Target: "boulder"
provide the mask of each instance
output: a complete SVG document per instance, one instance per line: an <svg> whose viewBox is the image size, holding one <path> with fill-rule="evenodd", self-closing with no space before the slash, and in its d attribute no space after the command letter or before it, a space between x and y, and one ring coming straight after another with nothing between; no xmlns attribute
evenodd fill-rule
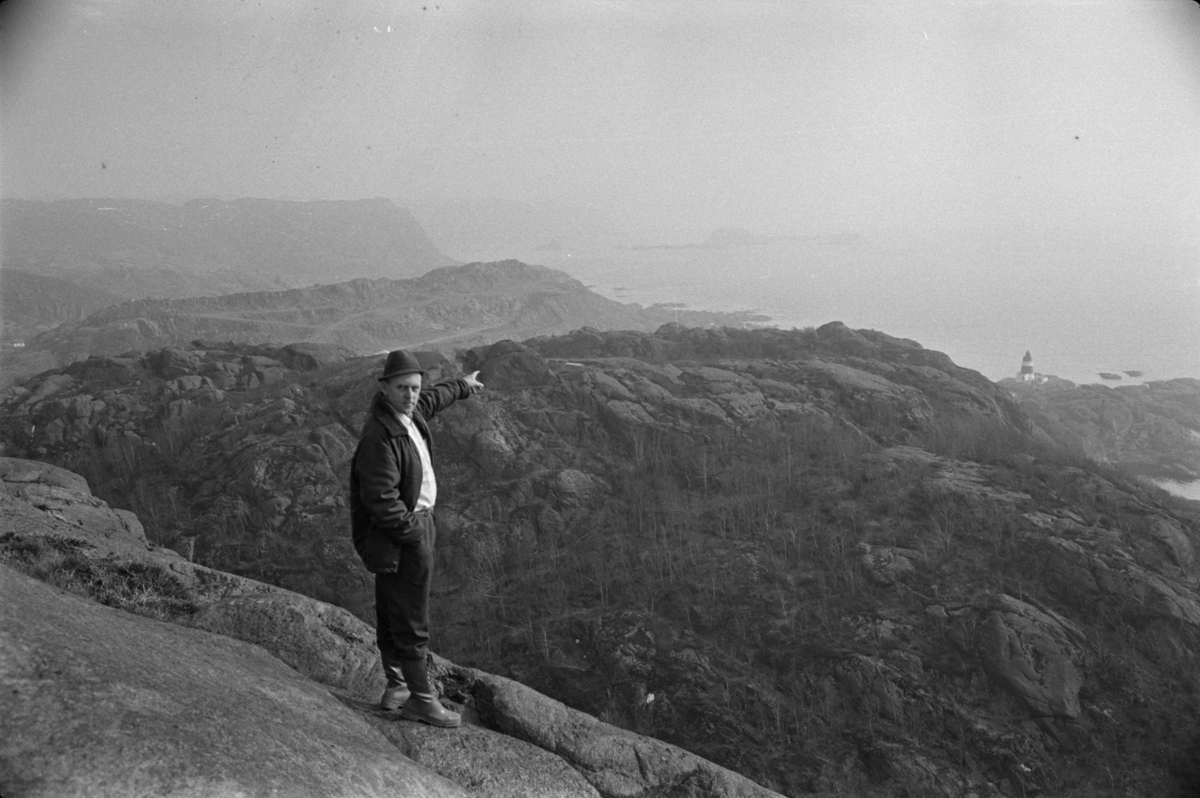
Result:
<svg viewBox="0 0 1200 798"><path fill-rule="evenodd" d="M841 661L835 666L835 672L843 689L854 698L863 711L881 716L896 722L904 722L905 697L896 683L892 669L878 659L860 655L856 655Z"/></svg>
<svg viewBox="0 0 1200 798"><path fill-rule="evenodd" d="M634 402L618 401L608 401L601 406L602 417L609 428L623 437L627 437L630 430L645 425L655 425L655 420L643 405Z"/></svg>
<svg viewBox="0 0 1200 798"><path fill-rule="evenodd" d="M833 321L818 327L815 332L817 339L823 344L834 349L841 354L858 357L867 358L877 354L878 347L857 331L850 329L843 323L839 321Z"/></svg>
<svg viewBox="0 0 1200 798"><path fill-rule="evenodd" d="M51 536L59 539L74 540L103 556L116 554L140 561L148 556L150 547L141 524L134 514L121 510L115 510L92 495L86 481L81 476L46 463L12 458L0 458L0 513L5 519L5 532L27 536Z"/></svg>
<svg viewBox="0 0 1200 798"><path fill-rule="evenodd" d="M348 462L357 444L356 440L339 424L331 424L311 430L309 435L310 439L321 447L330 465L336 467Z"/></svg>
<svg viewBox="0 0 1200 798"><path fill-rule="evenodd" d="M44 488L57 488L68 492L90 497L91 493L86 480L76 473L43 462L4 457L0 459L0 481L9 486L40 486Z"/></svg>
<svg viewBox="0 0 1200 798"><path fill-rule="evenodd" d="M340 345L309 342L302 342L285 345L280 351L279 358L288 369L303 371L312 371L327 365L343 362L354 357L354 352Z"/></svg>
<svg viewBox="0 0 1200 798"><path fill-rule="evenodd" d="M346 610L289 591L271 589L266 593L236 596L207 603L192 616L183 620L187 625L235 638L258 645L309 678L326 685L340 688L357 695L370 696L376 692L384 681L373 630Z"/></svg>
<svg viewBox="0 0 1200 798"><path fill-rule="evenodd" d="M882 586L890 586L915 572L913 560L922 561L926 559L924 554L919 550L891 547L875 547L865 543L859 543L860 559L873 581Z"/></svg>
<svg viewBox="0 0 1200 798"><path fill-rule="evenodd" d="M489 388L499 390L546 385L550 380L553 373L544 357L526 346L504 339L489 347L481 347L469 352L466 361L466 371L479 370L479 380Z"/></svg>
<svg viewBox="0 0 1200 798"><path fill-rule="evenodd" d="M98 385L128 385L135 379L145 377L146 371L139 358L107 358L101 355L92 355L89 359L76 361L64 368L63 372L94 388Z"/></svg>
<svg viewBox="0 0 1200 798"><path fill-rule="evenodd" d="M586 373L594 391L604 399L631 402L635 401L635 396L616 378L602 371L595 371Z"/></svg>
<svg viewBox="0 0 1200 798"><path fill-rule="evenodd" d="M485 473L492 476L501 475L513 462L514 450L502 431L494 429L481 429L473 436L470 442L471 452L478 467Z"/></svg>
<svg viewBox="0 0 1200 798"><path fill-rule="evenodd" d="M552 485L553 494L563 506L576 506L585 504L605 494L608 489L603 480L594 475L583 472L577 469L564 469L555 476Z"/></svg>
<svg viewBox="0 0 1200 798"><path fill-rule="evenodd" d="M1196 547L1192 539L1179 523L1171 519L1155 516L1150 520L1148 532L1150 537L1166 549L1174 563L1179 569L1190 576L1195 576L1197 569Z"/></svg>
<svg viewBox="0 0 1200 798"><path fill-rule="evenodd" d="M170 379L185 375L197 373L202 367L202 359L197 353L182 349L166 348L151 353L146 356L146 362L149 368L158 376L164 379Z"/></svg>
<svg viewBox="0 0 1200 798"><path fill-rule="evenodd" d="M742 776L669 744L612 726L582 712L574 710L515 681L438 661L439 666L467 684L481 718L489 727L556 753L584 775L596 790L607 798L688 798L702 796L717 798L765 798L776 794Z"/></svg>
<svg viewBox="0 0 1200 798"><path fill-rule="evenodd" d="M989 672L1024 702L1034 717L1059 717L1075 719L1080 716L1079 692L1083 682L1079 669L1071 658L1076 648L1070 641L1072 631L1064 620L1007 595L995 596L982 628L982 654L984 663Z"/></svg>
<svg viewBox="0 0 1200 798"><path fill-rule="evenodd" d="M76 379L67 373L57 373L46 376L31 392L24 400L23 404L31 405L47 397L76 386Z"/></svg>

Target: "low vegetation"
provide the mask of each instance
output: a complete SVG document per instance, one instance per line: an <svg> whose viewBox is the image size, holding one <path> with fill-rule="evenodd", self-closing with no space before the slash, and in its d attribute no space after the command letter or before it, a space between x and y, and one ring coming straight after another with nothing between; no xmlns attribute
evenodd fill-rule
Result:
<svg viewBox="0 0 1200 798"><path fill-rule="evenodd" d="M196 611L191 596L175 581L165 577L159 569L132 563L116 564L90 558L80 552L78 541L55 538L19 538L11 533L0 535L0 563L68 591L84 596L107 606L158 619L172 619Z"/></svg>
<svg viewBox="0 0 1200 798"><path fill-rule="evenodd" d="M1194 622L1156 609L1153 595L1105 588L1067 573L1044 542L1053 535L1195 587L1195 564L1185 573L1186 545L1164 549L1162 527L1198 541L1196 506L1034 435L1008 406L972 413L932 401L929 417L900 412L923 407L904 392L898 405L846 393L818 374L792 391L826 398L809 412L767 413L737 423L617 424L602 413L608 402L560 382L501 390L442 422L438 430L441 515L434 648L460 663L502 673L603 719L675 743L790 795L1197 795L1200 635ZM256 461L284 475L318 429L334 428L350 443L371 388L367 365L351 363L298 374L175 417L161 412L137 439L116 438L65 465L85 474L98 497L139 514L152 541L176 547L190 540L197 561L338 603L371 621L371 586L349 544L343 504L347 450L291 487L317 495L304 515L270 505L261 483L246 479L236 452L274 442ZM1078 717L1036 714L987 667L980 641L998 595L1063 619L1080 679ZM753 347L764 342L773 358L799 358L823 351L820 332L738 332L692 335L685 358L768 357ZM596 358L653 358L648 345L677 346L677 338L582 333ZM70 552L5 552L30 567L72 574ZM99 583L112 602L137 600L115 575L76 574L78 584ZM492 434L514 443L494 462L481 442ZM552 339L542 349L576 359L579 344Z"/></svg>
<svg viewBox="0 0 1200 798"><path fill-rule="evenodd" d="M918 464L880 471L864 456L877 446L835 428L793 423L691 436L652 435L622 447L599 437L588 444L606 462L623 464L609 473L613 499L563 525L483 520L459 534L457 547L444 552L441 566L453 576L438 599L439 644L463 662L495 668L500 661L531 685L609 720L689 748L790 794L892 795L897 774L886 752L916 740L942 756L989 769L1012 795L1047 790L1057 795L1146 794L1174 789L1160 774L1173 771L1188 785L1200 697L1195 631L1063 588L1027 542L1021 515L969 497L931 494L925 483L930 467ZM1090 629L1082 657L1086 701L1121 713L1121 726L1097 724L1087 732L1058 721L1040 721L1034 732L993 739L967 728L980 700L976 654L950 639L946 623L927 609L968 607L986 593L1006 594L1037 606L1065 606ZM1120 505L1136 495L1161 504L1166 496L1094 463L987 423L958 419L926 431L925 442L938 454L992 465L997 486L1027 495L1024 510L1064 504L1090 522L1132 529L1139 517ZM902 690L933 682L941 695L909 696L914 717L890 717L869 703L854 708L835 688L856 656L918 664L918 676L895 680ZM882 585L863 567L864 550L899 547L919 562L914 577ZM1086 487L1092 477L1121 487L1117 504ZM1024 714L1011 698L986 690L1005 715ZM881 770L862 773L844 763L874 758Z"/></svg>

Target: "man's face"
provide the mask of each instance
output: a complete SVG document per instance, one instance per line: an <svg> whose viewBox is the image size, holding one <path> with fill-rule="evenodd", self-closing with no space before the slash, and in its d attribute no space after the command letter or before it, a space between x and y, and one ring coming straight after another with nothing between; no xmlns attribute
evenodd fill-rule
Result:
<svg viewBox="0 0 1200 798"><path fill-rule="evenodd" d="M422 376L418 374L407 374L393 377L386 382L384 388L385 395L390 404L403 415L411 416L416 406L422 384Z"/></svg>

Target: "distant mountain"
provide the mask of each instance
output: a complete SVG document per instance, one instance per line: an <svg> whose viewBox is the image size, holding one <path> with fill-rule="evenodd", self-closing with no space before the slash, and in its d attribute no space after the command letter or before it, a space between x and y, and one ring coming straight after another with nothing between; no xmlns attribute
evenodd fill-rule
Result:
<svg viewBox="0 0 1200 798"><path fill-rule="evenodd" d="M3 321L3 342L20 342L25 338L67 322L79 322L94 310L121 302L123 298L98 288L81 285L67 280L10 269L0 270L0 317Z"/></svg>
<svg viewBox="0 0 1200 798"><path fill-rule="evenodd" d="M716 228L703 242L676 244L659 243L627 246L622 248L633 250L689 249L725 249L737 247L765 245L780 242L799 242L810 245L823 246L858 246L864 244L867 240L860 234L848 232L825 235L798 235L776 236L764 235L739 227Z"/></svg>
<svg viewBox="0 0 1200 798"><path fill-rule="evenodd" d="M4 200L0 205L0 219L4 232L3 267L63 280L87 289L96 289L127 299L209 296L244 291L275 290L362 278L399 278L415 276L454 262L439 252L410 214L386 199L299 202L261 199L199 199L179 205L128 199L82 199L47 202Z"/></svg>
<svg viewBox="0 0 1200 798"><path fill-rule="evenodd" d="M412 280L366 279L283 291L244 293L215 297L131 301L97 311L81 322L65 325L30 339L26 353L49 352L62 365L94 355L108 355L188 344L195 340L246 342L305 342L338 344L361 355L402 346L447 349L566 332L586 326L604 329L652 330L671 320L694 325L733 324L766 319L757 315L686 311L672 307L623 304L600 296L563 272L513 261L444 267Z"/></svg>
<svg viewBox="0 0 1200 798"><path fill-rule="evenodd" d="M747 245L756 245L770 243L773 239L769 236L762 235L739 227L731 227L729 228L720 228L712 232L706 240L703 246L721 247Z"/></svg>

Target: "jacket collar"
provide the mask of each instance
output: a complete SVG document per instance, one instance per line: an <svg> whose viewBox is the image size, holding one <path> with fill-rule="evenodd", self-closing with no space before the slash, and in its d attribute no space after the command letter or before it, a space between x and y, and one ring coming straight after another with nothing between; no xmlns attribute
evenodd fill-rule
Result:
<svg viewBox="0 0 1200 798"><path fill-rule="evenodd" d="M381 390L374 395L369 412L387 432L390 437L408 437L407 429L400 419L399 414L386 398L385 393ZM426 421L418 412L414 412L411 418L414 425L424 438L428 441L430 436Z"/></svg>
<svg viewBox="0 0 1200 798"><path fill-rule="evenodd" d="M381 390L376 392L373 398L370 411L372 416L381 424L391 437L398 437L402 435L407 435L406 429L398 418L398 413L386 398L385 394Z"/></svg>

